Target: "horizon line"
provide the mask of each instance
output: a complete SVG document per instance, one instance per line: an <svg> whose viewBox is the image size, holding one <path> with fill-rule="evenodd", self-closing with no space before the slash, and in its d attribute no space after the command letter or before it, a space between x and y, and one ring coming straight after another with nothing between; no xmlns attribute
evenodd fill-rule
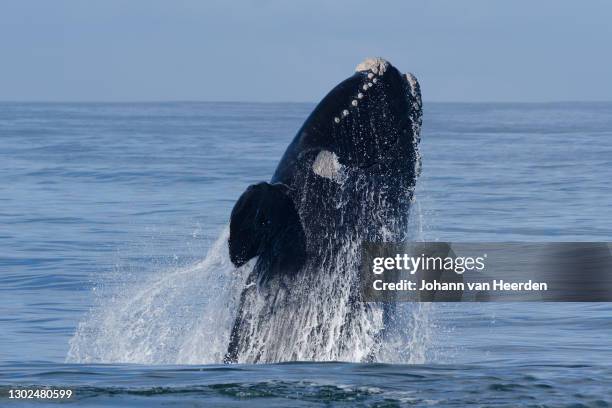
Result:
<svg viewBox="0 0 612 408"><path fill-rule="evenodd" d="M142 104L186 103L222 103L245 104L316 104L316 101L258 101L236 100L210 100L182 99L168 99L166 100L0 100L0 103L5 104L66 104ZM561 104L576 103L580 104L585 103L612 103L612 99L608 100L560 100L538 101L472 101L450 100L446 101L440 100L424 100L423 103L427 104L431 103L436 104L535 104Z"/></svg>

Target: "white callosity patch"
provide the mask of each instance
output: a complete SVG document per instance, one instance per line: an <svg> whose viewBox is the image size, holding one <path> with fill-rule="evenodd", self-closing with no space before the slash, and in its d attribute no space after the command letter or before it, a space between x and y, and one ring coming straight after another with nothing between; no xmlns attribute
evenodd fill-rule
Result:
<svg viewBox="0 0 612 408"><path fill-rule="evenodd" d="M313 163L312 168L314 173L322 177L338 182L338 183L342 181L344 173L343 165L339 161L337 155L333 152L323 150L318 153Z"/></svg>
<svg viewBox="0 0 612 408"><path fill-rule="evenodd" d="M416 88L417 86L417 80L415 76L411 73L406 73L405 76L406 80L407 80L410 87L410 91L412 96L416 98L417 96Z"/></svg>
<svg viewBox="0 0 612 408"><path fill-rule="evenodd" d="M363 72L370 71L375 74L383 75L389 65L387 61L379 57L374 58L368 58L359 64L357 66L355 70L358 72Z"/></svg>

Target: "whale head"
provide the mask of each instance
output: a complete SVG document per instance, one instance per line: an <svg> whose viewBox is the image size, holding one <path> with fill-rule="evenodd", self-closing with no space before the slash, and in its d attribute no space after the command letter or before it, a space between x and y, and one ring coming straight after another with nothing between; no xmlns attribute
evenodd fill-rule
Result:
<svg viewBox="0 0 612 408"><path fill-rule="evenodd" d="M363 169L407 172L416 177L419 157L417 149L421 124L422 108L420 88L416 78L410 73L404 74L383 58L367 58L356 66L355 73L332 89L322 100L304 123L289 151L306 152L321 152L314 161L313 168L315 173L320 169L322 176L331 175L339 179L329 171L345 166Z"/></svg>

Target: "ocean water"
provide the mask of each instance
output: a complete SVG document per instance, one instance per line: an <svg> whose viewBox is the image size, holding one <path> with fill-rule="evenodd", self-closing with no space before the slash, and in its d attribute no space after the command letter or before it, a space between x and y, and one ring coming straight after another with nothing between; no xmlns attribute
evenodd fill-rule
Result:
<svg viewBox="0 0 612 408"><path fill-rule="evenodd" d="M352 362L296 362L260 365L220 365L235 304L230 292L240 279L224 257L226 226L234 201L250 183L269 179L284 150L314 105L310 104L192 103L97 104L0 103L0 406L44 406L44 402L7 400L7 389L19 387L73 388L76 401L92 406L138 405L143 406L518 406L603 407L612 405L612 305L605 303L519 303L406 305L409 314L399 352L377 365ZM425 104L422 135L423 173L418 183L410 227L417 239L451 241L612 241L612 103L504 104Z"/></svg>

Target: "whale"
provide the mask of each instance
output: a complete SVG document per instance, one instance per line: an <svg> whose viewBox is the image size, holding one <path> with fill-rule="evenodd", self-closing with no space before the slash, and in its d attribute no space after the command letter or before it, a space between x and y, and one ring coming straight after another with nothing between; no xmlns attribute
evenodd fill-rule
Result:
<svg viewBox="0 0 612 408"><path fill-rule="evenodd" d="M383 58L368 58L358 64L353 74L339 83L322 99L307 118L287 148L270 180L256 183L248 187L236 202L231 213L228 242L229 258L236 268L250 268L239 297L224 363L332 360L371 361L377 353L392 307L364 302L358 289L360 248L363 242L401 242L408 239L409 214L421 165L418 147L422 122L422 103L419 83L412 73L403 73Z"/></svg>

